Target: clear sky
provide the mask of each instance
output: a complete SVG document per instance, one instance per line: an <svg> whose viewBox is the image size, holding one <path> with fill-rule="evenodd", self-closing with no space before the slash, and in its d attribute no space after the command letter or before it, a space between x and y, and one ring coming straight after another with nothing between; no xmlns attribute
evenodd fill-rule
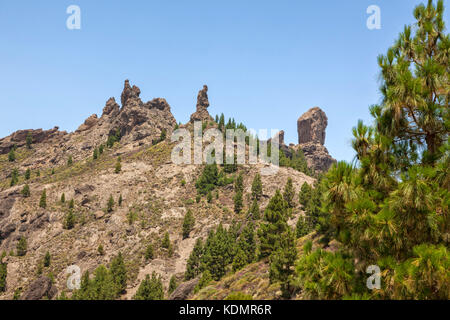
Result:
<svg viewBox="0 0 450 320"><path fill-rule="evenodd" d="M325 144L332 156L340 160L352 160L354 155L350 145L352 128L359 118L370 122L369 105L379 102L377 55L386 52L404 26L413 22L412 10L421 0L326 0L320 1L292 0L169 1L60 0L50 1L0 0L0 138L18 129L59 127L63 130L73 131L92 113L100 115L107 99L113 95L119 103L124 80L128 78L141 89L144 102L158 96L166 98L177 121L186 122L195 108L197 93L205 83L209 86L210 112L213 116L222 112L251 128L284 129L286 142L297 142L296 122L299 116L313 106L319 106L326 112L329 122ZM67 30L67 7L73 3L81 8L81 30ZM377 4L381 9L381 30L368 30L366 8ZM448 27L450 4L446 1L447 11L445 17Z"/></svg>

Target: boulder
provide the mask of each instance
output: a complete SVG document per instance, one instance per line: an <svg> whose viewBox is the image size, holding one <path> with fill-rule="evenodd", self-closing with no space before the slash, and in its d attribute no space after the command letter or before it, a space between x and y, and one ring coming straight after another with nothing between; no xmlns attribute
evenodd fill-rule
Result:
<svg viewBox="0 0 450 320"><path fill-rule="evenodd" d="M58 290L54 287L50 278L46 276L40 276L39 278L32 282L21 298L23 300L40 300L45 297L51 300L56 294Z"/></svg>
<svg viewBox="0 0 450 320"><path fill-rule="evenodd" d="M193 291L199 281L199 278L196 278L180 284L169 297L169 300L186 300Z"/></svg>

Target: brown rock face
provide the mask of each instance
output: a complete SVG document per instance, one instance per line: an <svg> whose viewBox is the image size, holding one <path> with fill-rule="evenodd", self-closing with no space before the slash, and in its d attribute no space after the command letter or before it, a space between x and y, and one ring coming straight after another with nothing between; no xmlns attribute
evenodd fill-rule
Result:
<svg viewBox="0 0 450 320"><path fill-rule="evenodd" d="M140 93L141 93L139 88L137 86L133 85L133 87L130 86L129 81L130 80L126 79L124 85L124 89L121 95L121 99L122 107L125 106L129 98L134 99L140 98L139 97Z"/></svg>
<svg viewBox="0 0 450 320"><path fill-rule="evenodd" d="M31 284L28 289L24 294L22 298L24 300L39 300L45 297L49 299L53 298L57 292L57 290L52 284L51 279L45 276L41 276L33 282Z"/></svg>
<svg viewBox="0 0 450 320"><path fill-rule="evenodd" d="M325 132L328 122L326 115L319 107L314 107L306 112L299 118L297 122L298 140L299 144L302 144L312 142L318 144L324 145L325 139Z"/></svg>
<svg viewBox="0 0 450 320"><path fill-rule="evenodd" d="M200 278L196 278L189 281L183 283L178 286L171 295L170 294L169 300L186 300L193 291L195 287L198 283Z"/></svg>
<svg viewBox="0 0 450 320"><path fill-rule="evenodd" d="M54 127L53 129L47 130L40 129L32 130L34 129L24 130L20 130L15 132L9 136L4 138L0 139L0 154L4 154L9 152L13 146L21 147L25 145L27 136L30 134L32 138L33 144L46 142L55 138L59 138L67 134L65 131L59 131L59 127Z"/></svg>
<svg viewBox="0 0 450 320"><path fill-rule="evenodd" d="M329 168L336 160L329 155L328 150L324 147L326 131L328 120L325 112L318 107L314 107L302 115L297 122L298 138L299 144L296 148L301 148L305 156L309 166L316 171L323 172L328 170Z"/></svg>
<svg viewBox="0 0 450 320"><path fill-rule="evenodd" d="M208 89L209 88L205 85L204 85L202 90L199 91L197 99L196 112L191 115L190 120L191 122L198 121L212 121L213 119L210 115L207 109L209 106L209 102L207 93Z"/></svg>
<svg viewBox="0 0 450 320"><path fill-rule="evenodd" d="M89 129L93 127L93 126L97 124L98 120L98 118L96 114L93 114L85 120L85 121L82 125L81 124L77 130L78 132L80 131L84 131Z"/></svg>

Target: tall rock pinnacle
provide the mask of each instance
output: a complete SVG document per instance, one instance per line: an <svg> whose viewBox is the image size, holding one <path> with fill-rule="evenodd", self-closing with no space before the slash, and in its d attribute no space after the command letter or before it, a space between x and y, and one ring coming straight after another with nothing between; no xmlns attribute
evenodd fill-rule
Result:
<svg viewBox="0 0 450 320"><path fill-rule="evenodd" d="M326 129L328 122L326 114L318 107L314 107L309 110L300 117L297 122L298 139L298 143L302 144L311 142L319 144L324 145L325 141Z"/></svg>
<svg viewBox="0 0 450 320"><path fill-rule="evenodd" d="M204 85L202 90L199 91L197 98L196 112L191 115L190 120L191 122L198 121L212 121L213 119L210 115L207 109L209 106L209 102L207 93L208 89L207 85Z"/></svg>
<svg viewBox="0 0 450 320"><path fill-rule="evenodd" d="M326 114L318 107L314 107L309 110L300 117L297 122L298 139L299 143L295 148L300 148L303 152L306 158L309 167L313 168L315 171L326 172L329 168L336 160L331 157L324 145L328 120Z"/></svg>

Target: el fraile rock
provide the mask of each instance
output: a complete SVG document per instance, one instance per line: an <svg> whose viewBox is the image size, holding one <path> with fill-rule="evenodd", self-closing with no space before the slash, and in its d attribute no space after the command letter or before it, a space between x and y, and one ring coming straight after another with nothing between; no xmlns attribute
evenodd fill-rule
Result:
<svg viewBox="0 0 450 320"><path fill-rule="evenodd" d="M213 118L212 118L207 110L210 104L209 103L208 97L207 93L208 89L207 85L204 85L202 90L199 91L197 99L196 112L191 115L190 120L191 122L198 121L213 121Z"/></svg>

